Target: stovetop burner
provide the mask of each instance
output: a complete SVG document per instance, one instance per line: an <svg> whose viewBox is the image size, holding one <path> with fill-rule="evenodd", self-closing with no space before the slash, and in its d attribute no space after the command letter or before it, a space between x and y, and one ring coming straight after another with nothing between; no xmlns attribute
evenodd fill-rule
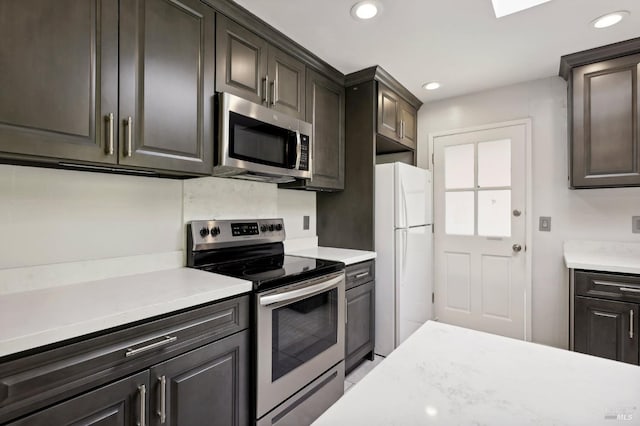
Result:
<svg viewBox="0 0 640 426"><path fill-rule="evenodd" d="M339 271L344 269L344 263L327 260L285 255L282 241L285 237L283 219L270 219L272 220L214 221L194 221L187 225L187 266L212 272L252 281L254 290L264 290Z"/></svg>

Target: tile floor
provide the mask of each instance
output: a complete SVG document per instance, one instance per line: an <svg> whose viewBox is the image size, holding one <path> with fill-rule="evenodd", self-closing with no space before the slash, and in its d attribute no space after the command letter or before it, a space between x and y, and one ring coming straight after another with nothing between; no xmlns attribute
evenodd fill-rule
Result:
<svg viewBox="0 0 640 426"><path fill-rule="evenodd" d="M381 362L384 358L378 355L375 355L374 361L366 360L348 375L346 376L344 384L344 389L345 393L356 383L360 381L363 378Z"/></svg>

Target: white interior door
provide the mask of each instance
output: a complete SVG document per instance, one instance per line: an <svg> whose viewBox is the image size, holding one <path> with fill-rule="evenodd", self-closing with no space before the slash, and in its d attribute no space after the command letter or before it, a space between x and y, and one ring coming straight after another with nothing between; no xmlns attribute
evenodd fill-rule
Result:
<svg viewBox="0 0 640 426"><path fill-rule="evenodd" d="M529 281L526 252L526 148L528 129L525 123L433 137L434 161L435 284L435 316L442 322L521 339L530 339L526 332L527 290Z"/></svg>

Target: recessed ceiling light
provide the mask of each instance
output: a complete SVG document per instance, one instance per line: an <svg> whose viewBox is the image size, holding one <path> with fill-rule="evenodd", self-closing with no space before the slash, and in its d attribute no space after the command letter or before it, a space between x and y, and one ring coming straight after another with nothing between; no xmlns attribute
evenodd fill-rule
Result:
<svg viewBox="0 0 640 426"><path fill-rule="evenodd" d="M592 22L593 27L600 29L600 28L604 28L609 27L618 23L625 17L631 13L627 11L618 11L616 12L610 13L602 16L596 19Z"/></svg>
<svg viewBox="0 0 640 426"><path fill-rule="evenodd" d="M360 20L368 20L373 18L378 15L381 10L381 4L377 1L360 1L352 6L351 10L351 14L355 19Z"/></svg>
<svg viewBox="0 0 640 426"><path fill-rule="evenodd" d="M492 2L496 18L500 18L523 10L528 9L547 2L551 0L492 0Z"/></svg>
<svg viewBox="0 0 640 426"><path fill-rule="evenodd" d="M434 81L434 82L425 83L422 87L427 90L435 90L441 87L441 84L438 82Z"/></svg>

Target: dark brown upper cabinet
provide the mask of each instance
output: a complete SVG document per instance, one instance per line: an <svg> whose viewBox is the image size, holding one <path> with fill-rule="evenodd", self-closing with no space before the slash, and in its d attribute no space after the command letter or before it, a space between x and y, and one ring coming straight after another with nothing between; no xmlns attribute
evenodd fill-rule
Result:
<svg viewBox="0 0 640 426"><path fill-rule="evenodd" d="M251 31L218 13L216 23L216 91L230 93L301 119L305 119L305 64L271 44Z"/></svg>
<svg viewBox="0 0 640 426"><path fill-rule="evenodd" d="M560 75L568 81L569 113L569 134L570 168L569 172L570 186L574 188L584 188L640 186L640 88L637 81L640 76L640 38L562 57Z"/></svg>
<svg viewBox="0 0 640 426"><path fill-rule="evenodd" d="M212 98L214 91L214 12L196 0L104 0L51 2L46 0L32 0L28 2L1 2L0 7L0 36L5 41L0 46L0 124L0 156L21 160L66 163L93 163L122 166L133 169L143 168L181 174L209 174L212 168L213 150Z"/></svg>
<svg viewBox="0 0 640 426"><path fill-rule="evenodd" d="M328 191L338 191L344 189L345 145L345 91L343 86L313 70L307 68L306 77L306 121L313 123L313 151L312 155L313 161L312 179L300 180L279 186L286 188Z"/></svg>
<svg viewBox="0 0 640 426"><path fill-rule="evenodd" d="M378 134L402 145L409 149L416 150L417 126L417 109L405 101L396 93L382 83L378 83L377 130ZM393 152L402 151L401 147L389 148L387 152Z"/></svg>

